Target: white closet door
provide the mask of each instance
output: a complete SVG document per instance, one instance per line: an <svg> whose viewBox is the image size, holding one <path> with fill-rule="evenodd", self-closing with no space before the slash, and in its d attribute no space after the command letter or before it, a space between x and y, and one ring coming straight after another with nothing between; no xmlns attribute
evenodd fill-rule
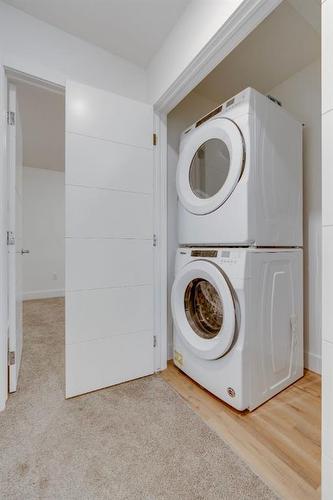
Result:
<svg viewBox="0 0 333 500"><path fill-rule="evenodd" d="M9 298L8 302L9 316L9 336L8 340L9 354L9 392L16 392L21 360L23 341L22 308L22 258L24 258L22 252L22 216L23 212L22 205L22 186L23 164L23 145L21 124L19 111L16 96L16 87L10 83L8 97L8 107L11 119L9 121L8 130L9 170L8 175L9 183L8 198L9 220L9 230L13 237L12 244L8 245L8 284Z"/></svg>
<svg viewBox="0 0 333 500"><path fill-rule="evenodd" d="M151 106L101 90L72 82L66 84L66 364L66 396L70 397L150 374L154 372L153 341L153 250L153 148L152 144L153 122L153 111Z"/></svg>

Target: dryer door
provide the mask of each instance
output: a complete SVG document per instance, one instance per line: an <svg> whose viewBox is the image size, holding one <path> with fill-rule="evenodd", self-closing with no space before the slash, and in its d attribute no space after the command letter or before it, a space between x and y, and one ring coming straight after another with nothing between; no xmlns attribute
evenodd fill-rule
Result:
<svg viewBox="0 0 333 500"><path fill-rule="evenodd" d="M198 357L209 360L217 359L225 354L231 346L235 335L236 317L234 301L230 288L221 270L213 263L203 260L195 260L181 269L175 280L172 291L171 302L173 318L179 333L190 350Z"/></svg>
<svg viewBox="0 0 333 500"><path fill-rule="evenodd" d="M245 157L245 147L243 137L239 128L232 120L225 118L217 118L207 122L192 132L185 144L180 154L177 170L177 188L178 196L184 208L194 214L201 215L211 213L222 205L228 198L236 186L242 173Z"/></svg>

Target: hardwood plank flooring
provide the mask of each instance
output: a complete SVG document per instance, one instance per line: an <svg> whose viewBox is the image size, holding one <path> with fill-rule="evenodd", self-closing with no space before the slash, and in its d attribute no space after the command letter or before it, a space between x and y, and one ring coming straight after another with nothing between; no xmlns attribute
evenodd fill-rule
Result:
<svg viewBox="0 0 333 500"><path fill-rule="evenodd" d="M256 473L282 498L288 500L316 500L320 498L320 471L321 395L321 376L306 370L303 378L263 405L252 412L238 412L224 403L197 384L169 362L168 368L159 375L175 389L197 414L235 451L246 461L252 470Z"/></svg>

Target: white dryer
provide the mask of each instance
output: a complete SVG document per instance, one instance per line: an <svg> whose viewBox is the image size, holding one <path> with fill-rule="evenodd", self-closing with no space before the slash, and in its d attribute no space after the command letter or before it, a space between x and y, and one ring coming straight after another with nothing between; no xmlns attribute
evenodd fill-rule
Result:
<svg viewBox="0 0 333 500"><path fill-rule="evenodd" d="M267 97L251 88L248 88L217 108L183 132L181 139L177 175L179 245L187 245L280 246L302 246L302 125L280 106Z"/></svg>
<svg viewBox="0 0 333 500"><path fill-rule="evenodd" d="M171 302L174 325L174 363L190 377L219 398L239 410L254 409L303 376L303 311L302 288L302 249L269 250L249 248L226 248L179 248L176 259L176 275L172 291Z"/></svg>

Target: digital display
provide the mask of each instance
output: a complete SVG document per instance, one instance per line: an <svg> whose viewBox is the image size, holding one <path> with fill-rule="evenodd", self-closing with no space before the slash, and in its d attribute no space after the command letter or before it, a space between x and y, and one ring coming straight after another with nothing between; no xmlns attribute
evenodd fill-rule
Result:
<svg viewBox="0 0 333 500"><path fill-rule="evenodd" d="M192 250L191 255L193 257L217 257L217 250Z"/></svg>
<svg viewBox="0 0 333 500"><path fill-rule="evenodd" d="M221 253L221 257L224 258L229 258L230 256L230 251L222 251Z"/></svg>
<svg viewBox="0 0 333 500"><path fill-rule="evenodd" d="M226 103L226 107L228 107L234 104L235 100L233 97L231 100L230 100Z"/></svg>

